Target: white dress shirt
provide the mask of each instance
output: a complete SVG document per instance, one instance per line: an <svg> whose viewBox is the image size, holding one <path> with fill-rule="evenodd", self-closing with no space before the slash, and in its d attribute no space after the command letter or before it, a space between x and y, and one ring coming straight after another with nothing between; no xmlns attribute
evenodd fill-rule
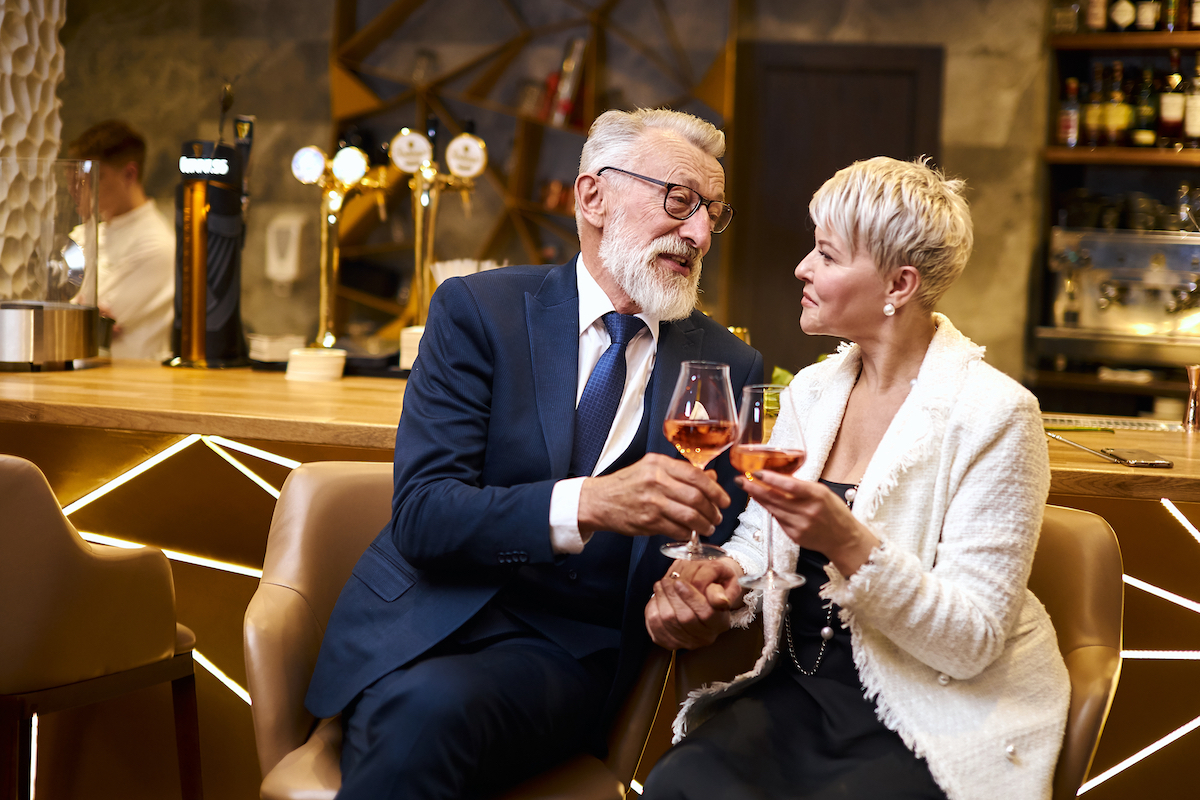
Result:
<svg viewBox="0 0 1200 800"><path fill-rule="evenodd" d="M626 346L627 373L625 386L612 427L592 475L599 475L630 446L641 424L646 388L653 371L659 333L659 318L641 312L635 316L646 322L646 328L638 332ZM615 309L612 302L587 269L580 253L576 266L579 301L579 347L576 407L597 361L612 343L602 317ZM552 492L549 521L552 547L557 553L580 553L586 543L578 528L578 504L584 476L556 482Z"/></svg>

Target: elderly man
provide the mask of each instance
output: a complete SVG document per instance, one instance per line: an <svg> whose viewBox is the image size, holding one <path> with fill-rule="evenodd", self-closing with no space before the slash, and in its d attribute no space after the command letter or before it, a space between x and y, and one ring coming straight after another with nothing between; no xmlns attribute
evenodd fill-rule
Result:
<svg viewBox="0 0 1200 800"><path fill-rule="evenodd" d="M710 473L683 462L662 434L662 423L682 360L701 359L728 363L735 389L762 379L762 357L695 309L702 256L734 215L724 196L723 134L705 121L674 111L607 112L597 119L584 146L575 191L581 253L568 264L552 267L514 267L446 281L435 294L421 348L410 377L397 436L393 517L358 563L334 610L307 698L308 709L321 718L343 713L342 798L455 798L503 788L600 739L605 722L635 677L649 643L641 615L653 585L671 566L658 547L697 530L720 542L727 537L745 501L725 456Z"/></svg>

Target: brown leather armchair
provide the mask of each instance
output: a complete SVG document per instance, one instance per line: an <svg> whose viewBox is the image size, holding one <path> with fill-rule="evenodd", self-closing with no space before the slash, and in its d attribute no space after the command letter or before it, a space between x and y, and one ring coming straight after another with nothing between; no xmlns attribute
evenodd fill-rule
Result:
<svg viewBox="0 0 1200 800"><path fill-rule="evenodd" d="M1054 777L1053 800L1072 800L1085 779L1099 741L1119 678L1123 603L1123 567L1117 539L1108 523L1096 514L1069 508L1047 505L1028 588L1043 602L1053 621L1073 688L1063 746ZM762 627L757 624L746 630L730 630L711 647L677 654L675 680L677 701L682 702L690 691L717 680L727 680L752 668L762 648Z"/></svg>
<svg viewBox="0 0 1200 800"><path fill-rule="evenodd" d="M283 486L271 524L262 580L247 610L244 627L245 657L259 759L264 777L260 795L266 800L315 800L333 797L340 786L341 725L339 719L315 720L302 705L329 616L355 562L391 516L392 465L383 463L313 462L294 469ZM620 800L638 765L666 680L671 654L655 648L612 730L609 755L605 762L584 753L504 794L505 800L571 797L581 800Z"/></svg>
<svg viewBox="0 0 1200 800"><path fill-rule="evenodd" d="M176 623L174 589L170 565L161 551L152 548L122 549L85 542L66 518L41 470L25 459L0 454L0 608L0 777L0 800L28 799L32 716L103 701L136 689L171 681L181 784L185 800L202 798L198 726L192 652L196 639L190 630Z"/></svg>

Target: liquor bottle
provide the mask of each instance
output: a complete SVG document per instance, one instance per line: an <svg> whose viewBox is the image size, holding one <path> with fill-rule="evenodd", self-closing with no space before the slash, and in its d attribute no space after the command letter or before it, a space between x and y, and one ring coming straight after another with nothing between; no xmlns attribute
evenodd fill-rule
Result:
<svg viewBox="0 0 1200 800"><path fill-rule="evenodd" d="M1092 32L1100 32L1105 30L1107 26L1107 0L1086 0L1087 4L1086 9L1085 23L1088 30Z"/></svg>
<svg viewBox="0 0 1200 800"><path fill-rule="evenodd" d="M1180 68L1180 51L1176 48L1170 48L1170 71L1165 78L1162 92L1159 97L1159 123L1158 130L1160 147L1176 147L1182 138L1182 129L1185 107L1185 88Z"/></svg>
<svg viewBox="0 0 1200 800"><path fill-rule="evenodd" d="M1051 31L1055 34L1074 34L1078 32L1079 28L1080 4L1079 0L1055 0L1051 10Z"/></svg>
<svg viewBox="0 0 1200 800"><path fill-rule="evenodd" d="M1156 95L1153 83L1153 70L1146 67L1143 71L1142 82L1137 93L1137 101L1135 111L1135 123L1131 137L1132 145L1152 148L1157 142L1157 115Z"/></svg>
<svg viewBox="0 0 1200 800"><path fill-rule="evenodd" d="M1184 31L1188 29L1187 20L1191 3L1187 0L1164 0L1161 15L1161 30L1172 32Z"/></svg>
<svg viewBox="0 0 1200 800"><path fill-rule="evenodd" d="M1136 8L1131 0L1115 0L1110 7L1109 12L1109 16L1114 30L1121 32L1128 30L1136 19Z"/></svg>
<svg viewBox="0 0 1200 800"><path fill-rule="evenodd" d="M1102 63L1096 61L1093 65L1093 76L1088 97L1088 101L1083 110L1083 124L1087 144L1092 147L1100 146L1105 143L1104 108L1105 108L1103 90L1104 84Z"/></svg>
<svg viewBox="0 0 1200 800"><path fill-rule="evenodd" d="M1161 13L1161 5L1160 0L1138 0L1136 7L1136 28L1141 31L1153 31L1157 27Z"/></svg>
<svg viewBox="0 0 1200 800"><path fill-rule="evenodd" d="M1080 106L1078 96L1078 79L1071 77L1065 81L1066 97L1060 108L1058 124L1058 144L1070 147L1076 147L1079 141L1080 127Z"/></svg>
<svg viewBox="0 0 1200 800"><path fill-rule="evenodd" d="M1113 66L1111 89L1104 113L1104 120L1107 142L1110 146L1123 146L1127 144L1128 134L1132 124L1133 108L1127 101L1124 85L1123 65L1122 61L1114 61Z"/></svg>
<svg viewBox="0 0 1200 800"><path fill-rule="evenodd" d="M1200 148L1200 53L1198 53L1194 76L1186 84L1184 128L1184 145L1189 148Z"/></svg>
<svg viewBox="0 0 1200 800"><path fill-rule="evenodd" d="M1191 0L1189 8L1189 29L1196 29L1200 24L1200 0Z"/></svg>

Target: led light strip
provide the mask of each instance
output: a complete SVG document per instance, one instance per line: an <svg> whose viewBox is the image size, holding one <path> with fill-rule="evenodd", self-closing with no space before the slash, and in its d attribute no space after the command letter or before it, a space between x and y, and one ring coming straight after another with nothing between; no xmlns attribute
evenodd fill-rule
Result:
<svg viewBox="0 0 1200 800"><path fill-rule="evenodd" d="M277 500L280 494L279 490L270 485L266 481L235 458L223 448L217 444L208 436L202 436L203 443L228 463Z"/></svg>
<svg viewBox="0 0 1200 800"><path fill-rule="evenodd" d="M252 701L248 691L235 682L214 664L197 650L192 650L194 661L209 672L236 695L248 705L252 705Z"/></svg>
<svg viewBox="0 0 1200 800"><path fill-rule="evenodd" d="M1193 612L1200 613L1200 603L1182 597L1141 580L1126 574L1122 576L1125 583L1180 606Z"/></svg>
<svg viewBox="0 0 1200 800"><path fill-rule="evenodd" d="M29 775L30 800L34 800L36 795L37 757L39 724L38 713L33 713L31 720L31 747L30 752Z"/></svg>
<svg viewBox="0 0 1200 800"><path fill-rule="evenodd" d="M1186 735L1200 726L1200 716L1138 752L1101 774L1084 783L1077 792L1077 796L1081 795L1115 775Z"/></svg>
<svg viewBox="0 0 1200 800"><path fill-rule="evenodd" d="M1156 660L1200 660L1200 651L1170 650L1121 650L1121 659Z"/></svg>
<svg viewBox="0 0 1200 800"><path fill-rule="evenodd" d="M170 560L182 562L261 579L262 575L262 570L187 553L160 548L164 555ZM127 549L139 549L146 546L138 543L94 533L79 531L81 538L93 543L112 546Z"/></svg>
<svg viewBox="0 0 1200 800"><path fill-rule="evenodd" d="M68 516L157 465L170 458L202 438L200 434L191 434L150 458L118 476L100 487L63 508L63 513Z"/></svg>
<svg viewBox="0 0 1200 800"><path fill-rule="evenodd" d="M241 452L255 457L262 460L292 469L300 466L301 462L288 458L219 436L203 436L204 439L225 448Z"/></svg>
<svg viewBox="0 0 1200 800"><path fill-rule="evenodd" d="M1193 537L1200 544L1200 532L1179 510L1169 498L1160 498L1160 502Z"/></svg>

